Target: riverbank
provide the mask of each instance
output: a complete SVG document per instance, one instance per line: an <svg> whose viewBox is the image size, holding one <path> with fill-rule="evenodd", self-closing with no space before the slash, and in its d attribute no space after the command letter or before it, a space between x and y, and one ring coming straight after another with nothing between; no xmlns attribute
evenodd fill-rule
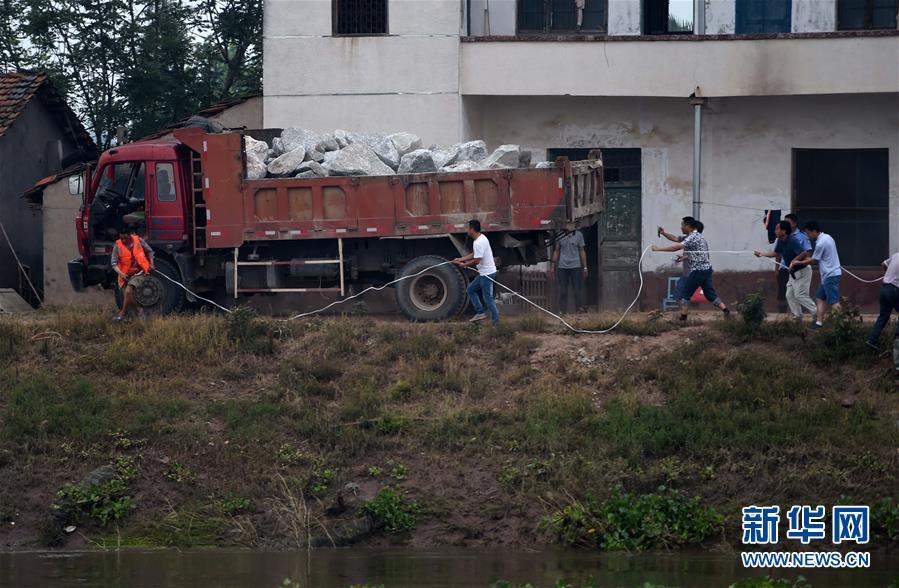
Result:
<svg viewBox="0 0 899 588"><path fill-rule="evenodd" d="M287 323L239 316L189 315L112 325L105 313L60 310L0 319L0 477L16 482L0 486L0 546L8 550L50 545L75 549L95 546L291 548L337 544L423 548L570 544L608 548L616 530L605 513L613 505L630 513L631 549L701 544L726 551L739 543L739 508L751 504L878 504L896 494L898 401L887 360L868 353L852 339L854 326L813 333L793 323L767 323L752 333L738 320L676 324L655 315L639 317L609 336L572 336L535 317L510 320L498 329L464 323L410 324L350 317ZM703 522L680 537L660 535L650 527L661 520L658 504L671 504ZM876 546L897 538L880 517ZM896 498L883 512L896 514Z"/></svg>

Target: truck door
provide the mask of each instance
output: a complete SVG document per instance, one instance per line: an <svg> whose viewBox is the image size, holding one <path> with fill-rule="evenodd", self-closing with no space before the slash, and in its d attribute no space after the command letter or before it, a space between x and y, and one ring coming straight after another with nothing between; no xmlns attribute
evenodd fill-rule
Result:
<svg viewBox="0 0 899 588"><path fill-rule="evenodd" d="M148 163L148 170L150 191L149 206L149 218L147 226L147 233L151 241L158 242L183 242L186 237L186 230L184 214L184 196L182 192L181 183L177 181L180 165L178 161L157 161Z"/></svg>

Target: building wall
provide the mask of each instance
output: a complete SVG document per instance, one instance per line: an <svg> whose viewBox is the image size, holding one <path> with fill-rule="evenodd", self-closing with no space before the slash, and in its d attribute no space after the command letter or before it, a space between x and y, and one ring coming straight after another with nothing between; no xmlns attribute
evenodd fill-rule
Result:
<svg viewBox="0 0 899 588"><path fill-rule="evenodd" d="M264 124L263 115L263 101L262 97L253 97L243 102L230 107L224 110L220 113L212 117L212 119L227 128L236 128L245 127L249 129L262 129Z"/></svg>
<svg viewBox="0 0 899 588"><path fill-rule="evenodd" d="M81 292L75 292L72 288L68 277L67 262L79 258L75 229L75 221L82 199L81 195L71 195L68 186L68 178L64 178L44 189L42 199L43 265L44 303L52 305L83 305L114 304L112 290L104 291L98 288L91 288Z"/></svg>
<svg viewBox="0 0 899 588"><path fill-rule="evenodd" d="M739 96L895 92L899 87L899 35L867 38L810 38L749 40L708 40L700 42L654 40L607 42L462 42L461 71L461 93L479 95L550 95L687 97L699 86L702 96ZM521 74L521 64L527 64L527 75Z"/></svg>
<svg viewBox="0 0 899 588"><path fill-rule="evenodd" d="M792 31L802 33L835 31L836 27L836 8L837 2L832 0L793 0L792 11Z"/></svg>
<svg viewBox="0 0 899 588"><path fill-rule="evenodd" d="M419 134L427 144L459 141L462 127L462 106L459 94L459 38L463 23L463 3L457 0L392 0L389 5L389 36L369 37L331 37L331 0L272 0L265 3L264 126L271 128L298 126L325 132L337 128L373 132L411 131Z"/></svg>
<svg viewBox="0 0 899 588"><path fill-rule="evenodd" d="M42 256L41 211L29 206L22 194L39 180L58 171L60 160L75 150L74 142L62 134L55 121L37 99L29 102L25 109L0 139L0 217L22 263L30 267L33 281L39 290L42 283ZM18 287L17 267L5 241L0 239L0 287Z"/></svg>
<svg viewBox="0 0 899 588"><path fill-rule="evenodd" d="M703 120L702 199L701 219L706 223L705 234L713 250L766 250L769 246L760 219L765 208L791 209L792 192L792 148L838 148L885 147L890 149L890 218L899 218L899 112L896 107L899 94L860 95L712 99ZM517 143L536 151L535 157L542 158L548 148L642 148L642 247L657 243L656 226L676 231L681 217L692 212L692 109L687 99L590 97L481 97L470 108L481 108L479 132L492 147L504 142ZM719 271L765 271L771 263L750 256L721 254L712 260ZM671 254L658 254L647 257L643 268L648 271L672 270ZM891 223L890 250L899 249L899 223Z"/></svg>

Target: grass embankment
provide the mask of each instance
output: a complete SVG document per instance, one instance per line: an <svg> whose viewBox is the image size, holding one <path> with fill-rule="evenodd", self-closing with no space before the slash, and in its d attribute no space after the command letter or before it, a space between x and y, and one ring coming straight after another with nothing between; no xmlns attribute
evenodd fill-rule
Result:
<svg viewBox="0 0 899 588"><path fill-rule="evenodd" d="M657 317L627 323L614 335L574 337L536 319L507 320L498 330L465 324L409 324L354 318L282 323L239 313L230 317L198 315L113 324L100 312L57 311L0 320L0 479L0 546L16 548L43 544L179 546L232 545L278 547L340 543L435 545L529 545L557 542L610 549L674 547L700 541L739 543L739 508L751 504L877 503L896 494L898 400L887 363L856 346L852 321L816 334L789 323L678 325ZM897 504L885 503L874 517L878 545L897 535ZM107 463L91 484L84 476Z"/></svg>

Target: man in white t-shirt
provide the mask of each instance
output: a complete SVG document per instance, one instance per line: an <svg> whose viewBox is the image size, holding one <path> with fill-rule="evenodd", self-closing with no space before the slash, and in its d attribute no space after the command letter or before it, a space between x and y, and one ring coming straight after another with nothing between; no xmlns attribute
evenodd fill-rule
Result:
<svg viewBox="0 0 899 588"><path fill-rule="evenodd" d="M469 322L477 322L488 318L484 311L485 305L490 314L493 325L498 324L499 316L494 299L493 288L497 270L489 240L481 231L481 225L479 220L473 219L468 222L468 236L473 240L473 252L462 257L454 259L453 263L460 267L477 266L478 276L470 282L467 292L476 313ZM483 297L483 305L480 298Z"/></svg>
<svg viewBox="0 0 899 588"><path fill-rule="evenodd" d="M841 264L834 239L829 235L823 232L817 221L808 221L803 228L814 247L811 257L799 255L791 262L789 269L794 272L806 266L814 264L818 266L821 279L821 284L815 294L815 301L817 309L816 318L811 327L815 329L821 328L828 306L835 310L840 311L840 294Z"/></svg>

